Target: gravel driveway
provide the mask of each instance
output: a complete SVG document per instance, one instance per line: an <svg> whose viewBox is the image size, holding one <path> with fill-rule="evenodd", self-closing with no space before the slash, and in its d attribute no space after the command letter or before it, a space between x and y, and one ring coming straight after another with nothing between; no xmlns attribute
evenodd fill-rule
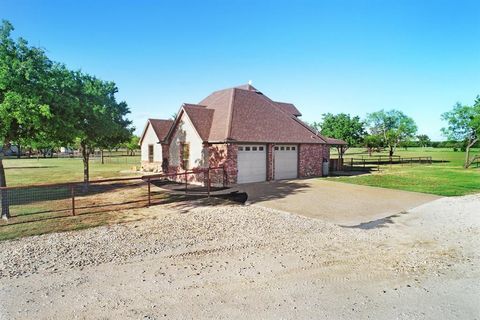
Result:
<svg viewBox="0 0 480 320"><path fill-rule="evenodd" d="M434 195L390 189L342 183L320 179L297 179L240 185L237 189L247 192L250 202L265 207L295 213L308 217L315 218L342 225L356 225L380 219L403 212L423 204L441 198Z"/></svg>
<svg viewBox="0 0 480 320"><path fill-rule="evenodd" d="M147 219L108 227L25 238L18 240L0 242L0 319L165 319L233 318L284 319L338 318L425 319L475 319L480 313L480 273L479 269L480 221L480 195L440 199L414 209L375 229L346 228L325 222L255 206L240 206L200 207L180 212L157 207L142 210Z"/></svg>

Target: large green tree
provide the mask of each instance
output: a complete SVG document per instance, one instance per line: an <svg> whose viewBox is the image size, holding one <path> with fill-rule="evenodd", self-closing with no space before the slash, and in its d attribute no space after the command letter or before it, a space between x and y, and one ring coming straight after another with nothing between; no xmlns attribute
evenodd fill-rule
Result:
<svg viewBox="0 0 480 320"><path fill-rule="evenodd" d="M374 135L379 135L383 137L384 143L389 147L389 155L392 157L399 143L405 142L415 137L417 131L417 127L414 120L406 115L402 112L397 110L391 110L389 111L381 110L367 115L367 120L366 120L370 133Z"/></svg>
<svg viewBox="0 0 480 320"><path fill-rule="evenodd" d="M383 146L383 137L379 135L366 135L363 142L365 147L367 148L370 157L372 154L373 150L380 151L380 150Z"/></svg>
<svg viewBox="0 0 480 320"><path fill-rule="evenodd" d="M110 149L130 140L134 129L131 125L131 121L125 117L131 112L125 102L117 102L115 96L118 90L114 82L104 81L80 72L75 72L75 78L76 82L74 93L78 100L78 104L76 108L76 112L72 120L74 125L74 130L77 142L81 149L84 167L84 182L88 183L89 179L89 158L91 153L96 149Z"/></svg>
<svg viewBox="0 0 480 320"><path fill-rule="evenodd" d="M451 140L464 141L466 144L466 152L464 164L464 168L468 168L479 156L470 157L470 149L479 141L480 137L480 96L477 96L473 106L459 104L458 102L451 111L442 114L442 119L448 123L448 127L442 128L442 132Z"/></svg>
<svg viewBox="0 0 480 320"><path fill-rule="evenodd" d="M132 135L131 139L122 145L122 147L126 148L129 155L135 155L135 151L139 150L140 148L140 137L135 135Z"/></svg>
<svg viewBox="0 0 480 320"><path fill-rule="evenodd" d="M3 149L13 141L39 141L50 137L50 133L54 132L57 125L54 115L58 110L49 103L58 98L51 86L51 80L59 67L49 60L42 49L30 46L24 39L12 40L11 33L14 28L8 21L3 21L0 30L0 144L4 147L0 152L0 186L4 188L7 184L3 163ZM7 201L6 190L0 193L2 208L1 217L9 218L9 207ZM64 109L63 104L58 107Z"/></svg>
<svg viewBox="0 0 480 320"><path fill-rule="evenodd" d="M361 144L366 133L364 121L363 123L357 115L352 117L348 114L342 113L335 115L330 113L322 114L322 121L318 123L316 122L313 124L314 128L320 132L321 134L331 138L340 139L346 142L347 146L337 146L340 158L343 158L343 155L349 146L355 146Z"/></svg>
<svg viewBox="0 0 480 320"><path fill-rule="evenodd" d="M417 135L416 137L420 145L420 146L424 148L429 146L431 144L431 140L428 135L424 134L420 134L422 135Z"/></svg>
<svg viewBox="0 0 480 320"><path fill-rule="evenodd" d="M78 71L72 72L63 65L51 61L42 49L31 46L23 39L14 40L11 36L13 26L5 20L0 27L0 145L4 145L0 150L0 187L7 185L3 163L3 150L14 142L37 149L48 147L58 147L64 145L71 145L78 140L82 150L84 165L84 180L89 181L89 153L96 148L110 148L129 140L131 135L130 121L125 116L130 112L125 102L117 102L115 96L118 90L114 83L103 81ZM9 218L9 212L6 191L2 190L0 194L2 209L1 218Z"/></svg>

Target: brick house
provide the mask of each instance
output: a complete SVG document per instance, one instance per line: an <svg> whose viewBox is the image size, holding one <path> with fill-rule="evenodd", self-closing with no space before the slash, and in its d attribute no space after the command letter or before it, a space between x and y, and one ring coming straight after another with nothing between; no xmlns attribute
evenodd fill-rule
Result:
<svg viewBox="0 0 480 320"><path fill-rule="evenodd" d="M330 159L330 146L344 144L345 142L321 136L298 118L302 115L293 104L273 101L249 84L241 86L217 91L211 94L197 104L183 104L174 120L149 119L141 137L142 169L146 171L165 172L177 172L224 165L230 184L320 176L324 175Z"/></svg>

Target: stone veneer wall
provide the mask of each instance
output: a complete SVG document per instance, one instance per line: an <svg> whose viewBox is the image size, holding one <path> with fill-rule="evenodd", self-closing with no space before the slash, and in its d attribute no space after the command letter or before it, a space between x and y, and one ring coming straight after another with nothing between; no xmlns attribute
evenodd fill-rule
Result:
<svg viewBox="0 0 480 320"><path fill-rule="evenodd" d="M329 159L328 145L316 144L300 144L299 149L299 177L305 177L322 176L322 166L324 158Z"/></svg>
<svg viewBox="0 0 480 320"><path fill-rule="evenodd" d="M142 171L153 172L162 172L162 162L154 161L156 162L141 161L141 169Z"/></svg>
<svg viewBox="0 0 480 320"><path fill-rule="evenodd" d="M151 162L145 161L141 161L141 169L142 171L153 172L164 173L165 171L163 167L163 162L165 158L169 159L169 145L167 144L163 144L161 145L162 151L162 161L157 161Z"/></svg>

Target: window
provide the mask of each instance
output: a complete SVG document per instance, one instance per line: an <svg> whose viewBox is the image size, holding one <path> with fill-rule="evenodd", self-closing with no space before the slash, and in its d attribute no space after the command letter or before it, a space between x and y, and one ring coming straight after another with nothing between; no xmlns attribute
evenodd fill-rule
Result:
<svg viewBox="0 0 480 320"><path fill-rule="evenodd" d="M245 147L245 151L250 151L250 147Z"/></svg>
<svg viewBox="0 0 480 320"><path fill-rule="evenodd" d="M188 170L189 168L189 144L187 143L182 143L181 145L180 154L181 166L183 170Z"/></svg>
<svg viewBox="0 0 480 320"><path fill-rule="evenodd" d="M279 149L283 151L285 150L285 147L283 146Z"/></svg>
<svg viewBox="0 0 480 320"><path fill-rule="evenodd" d="M279 150L278 146L275 146L275 150Z"/></svg>
<svg viewBox="0 0 480 320"><path fill-rule="evenodd" d="M293 151L295 151L296 147L294 146L292 146L291 149Z"/></svg>
<svg viewBox="0 0 480 320"><path fill-rule="evenodd" d="M263 145L262 147L261 145L259 148L259 151L263 151L264 149Z"/></svg>
<svg viewBox="0 0 480 320"><path fill-rule="evenodd" d="M257 147L255 145L253 148L252 146L252 151L257 151Z"/></svg>
<svg viewBox="0 0 480 320"><path fill-rule="evenodd" d="M239 146L238 149L238 151L243 151L243 147L241 146Z"/></svg>
<svg viewBox="0 0 480 320"><path fill-rule="evenodd" d="M288 152L290 149L290 147L287 146L286 149Z"/></svg>
<svg viewBox="0 0 480 320"><path fill-rule="evenodd" d="M154 160L154 145L148 145L148 162L152 163Z"/></svg>

